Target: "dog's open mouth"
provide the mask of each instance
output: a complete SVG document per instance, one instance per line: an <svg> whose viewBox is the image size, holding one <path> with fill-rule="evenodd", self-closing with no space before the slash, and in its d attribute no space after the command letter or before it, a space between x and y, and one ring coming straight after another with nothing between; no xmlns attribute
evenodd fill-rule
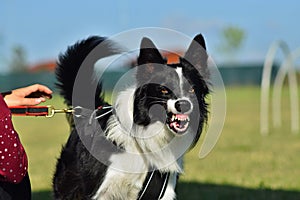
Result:
<svg viewBox="0 0 300 200"><path fill-rule="evenodd" d="M185 114L180 114L168 113L167 122L169 129L177 134L181 134L186 133L184 132L188 129L190 118L189 120L189 115Z"/></svg>

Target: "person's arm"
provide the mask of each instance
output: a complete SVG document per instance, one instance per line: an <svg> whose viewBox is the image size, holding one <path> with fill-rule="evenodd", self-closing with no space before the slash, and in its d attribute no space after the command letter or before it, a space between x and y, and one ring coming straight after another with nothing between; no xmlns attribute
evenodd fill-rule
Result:
<svg viewBox="0 0 300 200"><path fill-rule="evenodd" d="M18 135L13 126L11 119L11 113L8 106L15 106L36 105L42 102L46 101L47 98L51 98L52 91L47 87L39 84L35 84L30 86L13 90L12 91L3 93L4 97L0 94L0 181L4 181L13 183L17 183L21 182L24 177L27 173L28 163L26 153L22 145Z"/></svg>
<svg viewBox="0 0 300 200"><path fill-rule="evenodd" d="M42 102L46 101L47 98L51 98L52 91L47 87L43 85L37 84L13 90L12 91L5 94L4 99L7 105L10 106L26 106L36 105ZM35 96L31 94L40 94L39 96Z"/></svg>
<svg viewBox="0 0 300 200"><path fill-rule="evenodd" d="M0 94L0 181L10 182L13 183L20 183L27 172L28 163L26 154L24 149L20 141L19 137L12 124L10 111L7 106L3 98Z"/></svg>

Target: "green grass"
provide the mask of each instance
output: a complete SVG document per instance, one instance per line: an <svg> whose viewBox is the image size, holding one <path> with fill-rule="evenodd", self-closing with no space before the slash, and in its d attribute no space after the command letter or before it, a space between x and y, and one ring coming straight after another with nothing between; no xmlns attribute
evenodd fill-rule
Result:
<svg viewBox="0 0 300 200"><path fill-rule="evenodd" d="M64 114L56 114L54 118L36 117L13 117L14 124L19 134L28 156L29 162L29 171L31 182L33 192L38 191L48 191L51 187L52 177L55 167L56 159L59 155L61 147L68 137L69 127ZM46 104L53 105L57 108L63 108L66 106L62 103L62 99L55 95L54 98L48 101ZM42 199L41 197L36 199Z"/></svg>
<svg viewBox="0 0 300 200"><path fill-rule="evenodd" d="M263 200L300 199L300 161L299 157L300 149L300 134L292 134L290 131L290 120L288 90L284 88L282 101L283 127L276 129L273 128L268 136L261 136L259 132L259 120L260 92L259 88L249 87L230 87L226 89L227 97L227 114L224 128L221 136L216 146L210 154L205 158L200 160L198 156L202 139L195 149L188 153L185 159L185 174L180 178L180 182L178 186L178 199L196 200L201 199L231 199L248 199ZM63 114L58 114L54 117L49 119L41 117L14 117L14 124L19 133L28 155L29 159L29 171L32 183L33 199L40 200L46 200L51 199L51 181L55 166L56 159L59 155L61 146L67 140L69 128L67 123ZM48 102L58 108L64 107L60 98L55 95L54 99Z"/></svg>

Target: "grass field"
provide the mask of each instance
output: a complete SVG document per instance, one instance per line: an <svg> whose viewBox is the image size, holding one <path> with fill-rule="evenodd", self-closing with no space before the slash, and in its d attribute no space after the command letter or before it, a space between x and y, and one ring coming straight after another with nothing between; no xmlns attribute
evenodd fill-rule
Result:
<svg viewBox="0 0 300 200"><path fill-rule="evenodd" d="M259 88L249 87L231 87L226 88L227 98L227 114L224 128L221 136L216 146L206 158L199 160L198 155L200 149L201 141L185 158L185 174L181 177L178 189L178 199L194 200L205 199L214 200L227 199L234 200L247 199L264 200L300 199L300 134L292 134L290 131L290 124L288 90L284 88L282 101L283 121L283 127L276 129L272 129L268 136L261 136L259 132L259 114L260 92ZM14 117L15 126L19 133L27 152L29 159L29 171L31 179L34 200L46 200L51 199L51 181L54 170L56 159L58 156L62 145L67 139L69 130L68 125L63 114L59 114L54 117L49 119L41 117ZM54 99L48 102L58 108L64 107L62 100L56 95Z"/></svg>

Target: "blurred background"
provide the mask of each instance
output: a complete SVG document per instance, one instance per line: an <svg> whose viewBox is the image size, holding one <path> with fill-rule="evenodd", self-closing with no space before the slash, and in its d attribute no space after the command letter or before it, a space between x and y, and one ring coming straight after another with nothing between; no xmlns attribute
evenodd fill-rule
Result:
<svg viewBox="0 0 300 200"><path fill-rule="evenodd" d="M292 132L290 125L291 118L290 111L289 88L285 80L281 95L282 127L271 127L267 135L260 135L260 97L263 68L267 53L274 41L282 41L292 52L300 46L299 10L300 2L295 0L261 1L256 0L200 1L196 0L184 1L159 1L117 0L103 1L89 0L84 3L77 1L29 1L3 0L0 4L0 92L35 83L43 83L55 91L55 82L54 71L58 55L66 50L68 46L91 35L112 36L131 29L147 27L158 27L171 29L182 33L192 38L198 33L202 33L206 40L208 52L215 62L224 81L227 97L227 115L222 134L214 150L204 159L198 159L199 146L188 154L186 160L186 171L180 182L178 190L180 199L300 199L300 137L298 132ZM31 178L34 199L51 199L51 180L57 158L62 144L64 144L68 136L68 126L61 114L50 119L27 117L13 117L29 156L30 166L29 171ZM286 59L280 47L274 58L271 80L271 85L281 65ZM57 107L64 107L63 101L57 94L49 103ZM114 71L110 75L112 81L117 81L121 73ZM298 76L299 63L296 59L293 65ZM177 48L174 52L181 52L185 50Z"/></svg>
<svg viewBox="0 0 300 200"><path fill-rule="evenodd" d="M48 2L31 1L31 3L4 0L1 4L0 11L0 73L4 74L20 72L32 73L43 72L52 72L55 66L55 61L59 53L64 52L68 45L92 35L111 36L130 29L146 27L159 27L172 29L181 32L186 35L192 37L199 33L203 34L207 40L208 51L222 72L227 69L224 73L236 73L241 76L227 75L223 78L225 83L234 83L238 82L245 83L260 84L259 74L255 76L251 73L259 73L263 63L268 49L272 42L279 40L286 42L291 49L298 48L300 30L297 26L297 20L300 16L298 9L299 4L296 0L278 1L272 3L246 0L241 3L233 1L223 2L211 1L207 2L189 1L190 2L158 1L145 2L124 0L100 1L90 1L83 3L67 1L63 2L54 1ZM241 67L245 70L253 69L246 74L252 78L243 77L237 68L233 70L232 67ZM281 53L275 58L280 61ZM0 88L5 90L3 83Z"/></svg>

